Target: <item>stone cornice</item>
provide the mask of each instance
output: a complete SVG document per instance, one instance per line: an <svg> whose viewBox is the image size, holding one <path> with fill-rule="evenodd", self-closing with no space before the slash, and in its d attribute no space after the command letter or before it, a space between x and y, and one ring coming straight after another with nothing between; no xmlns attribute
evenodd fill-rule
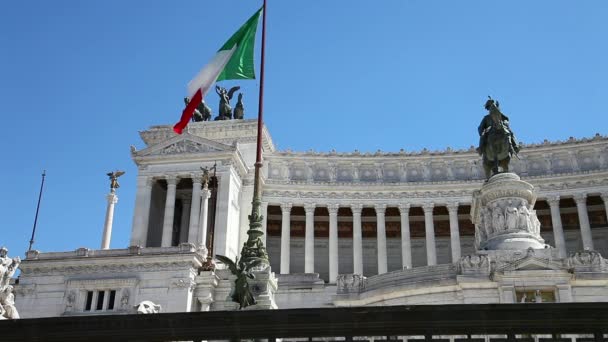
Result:
<svg viewBox="0 0 608 342"><path fill-rule="evenodd" d="M356 159L363 158L410 157L427 157L431 158L439 156L451 156L462 155L477 156L475 146L471 146L467 149L453 149L449 147L444 150L439 150L431 151L425 148L419 151L413 151L409 152L402 149L398 152L384 152L380 150L373 152L361 152L357 150L353 152L337 152L333 150L329 152L318 152L311 150L302 152L289 150L277 151L272 156L279 157L340 157L351 158ZM548 149L569 147L571 146L583 144L591 146L598 145L606 145L608 142L608 136L597 134L590 138L578 138L571 137L564 141L560 140L554 141L545 140L539 143L522 144L522 153L543 151Z"/></svg>
<svg viewBox="0 0 608 342"><path fill-rule="evenodd" d="M188 134L194 135L231 145L235 142L248 143L252 143L256 141L257 129L257 119L248 119L244 120L235 120L195 122L189 124L186 130ZM151 146L162 142L175 136L174 132L171 125L156 125L144 131L140 131L140 136L147 146ZM275 147L271 137L265 125L263 128L263 145L265 152L271 152L275 151Z"/></svg>

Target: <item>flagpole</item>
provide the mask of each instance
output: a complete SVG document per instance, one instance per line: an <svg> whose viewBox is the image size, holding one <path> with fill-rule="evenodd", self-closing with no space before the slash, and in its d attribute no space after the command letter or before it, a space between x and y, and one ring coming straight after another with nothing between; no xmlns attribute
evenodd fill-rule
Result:
<svg viewBox="0 0 608 342"><path fill-rule="evenodd" d="M29 246L28 251L31 251L33 243L34 243L34 239L39 211L43 189L46 173L45 169L44 171L43 169L41 184L40 188L38 201L35 216L31 238L29 242Z"/></svg>
<svg viewBox="0 0 608 342"><path fill-rule="evenodd" d="M261 239L264 233L261 228L263 217L260 212L261 202L261 179L260 170L263 164L262 162L263 108L265 53L266 21L266 15L267 7L266 0L263 1L262 25L262 32L260 68L260 80L258 109L257 138L256 161L254 165L254 184L252 206L252 211L249 217L250 224L248 232L248 239L241 251L241 262L249 260L252 258L259 258L264 260L267 266L269 264L266 250Z"/></svg>

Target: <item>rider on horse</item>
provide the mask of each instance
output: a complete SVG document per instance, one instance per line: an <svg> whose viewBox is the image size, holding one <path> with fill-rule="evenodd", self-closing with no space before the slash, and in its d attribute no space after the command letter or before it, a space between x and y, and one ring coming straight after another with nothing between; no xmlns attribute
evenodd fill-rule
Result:
<svg viewBox="0 0 608 342"><path fill-rule="evenodd" d="M482 155L486 145L489 134L493 130L497 130L502 131L509 136L510 148L511 153L517 154L520 148L512 131L509 126L509 118L500 111L498 102L490 98L483 107L490 112L486 115L485 115L480 124L478 130L480 136L478 152L481 156Z"/></svg>

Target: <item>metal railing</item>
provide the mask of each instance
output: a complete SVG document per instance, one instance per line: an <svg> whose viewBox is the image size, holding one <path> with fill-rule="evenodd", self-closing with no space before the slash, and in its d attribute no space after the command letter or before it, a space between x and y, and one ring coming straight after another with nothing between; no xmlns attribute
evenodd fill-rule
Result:
<svg viewBox="0 0 608 342"><path fill-rule="evenodd" d="M0 321L0 341L152 341L265 340L300 340L383 341L392 340L481 341L608 341L608 303L543 303L539 304L480 304L448 305L392 306L271 310L258 310L152 314L146 315L112 315L25 319Z"/></svg>

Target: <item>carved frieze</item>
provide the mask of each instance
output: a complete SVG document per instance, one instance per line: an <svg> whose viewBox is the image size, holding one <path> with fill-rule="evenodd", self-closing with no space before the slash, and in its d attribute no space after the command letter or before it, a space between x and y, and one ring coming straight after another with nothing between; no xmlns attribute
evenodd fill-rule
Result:
<svg viewBox="0 0 608 342"><path fill-rule="evenodd" d="M337 283L337 294L359 293L365 289L365 279L366 279L363 275L355 274L339 274L336 281Z"/></svg>

